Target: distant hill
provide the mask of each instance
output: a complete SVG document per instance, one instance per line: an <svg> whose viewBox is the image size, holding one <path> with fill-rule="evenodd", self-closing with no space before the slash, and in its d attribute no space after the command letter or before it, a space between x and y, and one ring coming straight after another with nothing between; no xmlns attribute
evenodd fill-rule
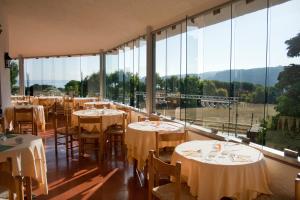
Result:
<svg viewBox="0 0 300 200"><path fill-rule="evenodd" d="M263 68L245 69L241 69L231 70L232 76L231 78L233 82L234 81L243 82L247 82L255 84L259 84L264 85L265 83L265 68L261 67ZM228 82L229 80L230 74L230 70L223 70L225 71L207 72L200 74L201 79L210 80L215 80L219 81ZM277 82L278 75L284 68L283 66L280 66L276 67L272 67L268 68L268 85L270 86L274 86Z"/></svg>

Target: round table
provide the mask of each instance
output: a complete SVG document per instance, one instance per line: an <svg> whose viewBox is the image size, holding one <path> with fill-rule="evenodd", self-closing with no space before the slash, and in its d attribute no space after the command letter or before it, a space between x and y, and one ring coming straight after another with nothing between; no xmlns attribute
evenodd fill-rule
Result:
<svg viewBox="0 0 300 200"><path fill-rule="evenodd" d="M63 97L61 96L41 96L39 97L34 97L33 102L34 105L38 105L40 104L39 100L43 100L43 106L50 106L54 105L54 104L56 101L61 102L63 101Z"/></svg>
<svg viewBox="0 0 300 200"><path fill-rule="evenodd" d="M12 164L12 176L30 177L34 179L39 183L38 186L42 189L43 194L48 194L47 175L47 170L45 153L42 138L38 136L35 136L30 134L20 135L10 134L5 141L0 140L0 162L5 162L9 158L11 158ZM21 144L17 144L15 140L17 138L22 138L23 142Z"/></svg>
<svg viewBox="0 0 300 200"><path fill-rule="evenodd" d="M28 108L33 107L33 117L34 121L39 129L42 131L45 131L45 127L46 123L45 120L44 107L40 105L17 105L13 106L10 106L5 109L5 114L6 126L8 129L12 121L13 123L14 113L14 108ZM24 119L25 118L28 116L24 115Z"/></svg>
<svg viewBox="0 0 300 200"><path fill-rule="evenodd" d="M110 106L110 102L97 101L95 102L88 102L84 103L84 107L87 108L101 106L109 107Z"/></svg>
<svg viewBox="0 0 300 200"><path fill-rule="evenodd" d="M72 126L78 126L78 117L98 117L102 116L102 126L104 132L109 126L110 126L114 124L120 124L122 123L122 119L124 112L125 111L110 109L89 109L85 110L82 110L76 111L72 113ZM83 124L82 127L88 131L92 131L95 127L96 126L85 124Z"/></svg>
<svg viewBox="0 0 300 200"><path fill-rule="evenodd" d="M181 161L182 164L181 169L182 180L186 182L189 185L191 194L197 196L198 200L203 199L218 200L225 196L230 197L234 197L238 199L254 199L258 194L258 193L271 194L268 184L267 170L263 154L259 150L242 144L212 140L204 140L200 141L196 140L183 143L176 147L172 157L172 164L176 164L176 161Z"/></svg>
<svg viewBox="0 0 300 200"><path fill-rule="evenodd" d="M149 150L155 150L156 144L155 132L161 132L159 133L166 132L164 133L173 132L184 132L184 126L180 124L172 122L158 121L144 121L142 122L135 122L128 125L127 131L125 135L125 143L127 146L127 152L128 162L132 162L134 159L137 160L137 169L142 170L148 157ZM174 146L178 145L178 142L161 142L160 147Z"/></svg>
<svg viewBox="0 0 300 200"><path fill-rule="evenodd" d="M96 97L75 97L74 100L75 105L81 107L85 106L84 105L84 103L93 101L97 101L99 99Z"/></svg>

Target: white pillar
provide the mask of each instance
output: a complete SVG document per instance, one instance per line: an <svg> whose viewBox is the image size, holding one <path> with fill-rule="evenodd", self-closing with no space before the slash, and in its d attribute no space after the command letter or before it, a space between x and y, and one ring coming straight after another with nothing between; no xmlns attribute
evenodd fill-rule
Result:
<svg viewBox="0 0 300 200"><path fill-rule="evenodd" d="M147 66L146 85L146 95L147 93L146 102L146 109L148 114L150 114L154 112L154 108L155 92L155 67L153 63L153 44L152 27L150 26L149 25L146 29L146 33L147 51L146 66Z"/></svg>
<svg viewBox="0 0 300 200"><path fill-rule="evenodd" d="M100 50L100 63L99 80L100 80L99 83L100 84L99 86L100 92L99 90L100 94L100 100L103 100L105 97L105 55L103 51L104 50Z"/></svg>
<svg viewBox="0 0 300 200"><path fill-rule="evenodd" d="M4 54L5 52L9 52L8 39L8 27L6 21L6 20L3 15L2 6L0 6L0 20L1 28L0 26L1 31L0 36L0 94L1 96L0 101L2 110L4 111L5 107L7 107L10 103L11 90L10 81L10 69L6 68L4 68L5 64L4 63Z"/></svg>
<svg viewBox="0 0 300 200"><path fill-rule="evenodd" d="M25 80L24 65L24 59L20 54L18 58L19 64L19 95L25 95Z"/></svg>

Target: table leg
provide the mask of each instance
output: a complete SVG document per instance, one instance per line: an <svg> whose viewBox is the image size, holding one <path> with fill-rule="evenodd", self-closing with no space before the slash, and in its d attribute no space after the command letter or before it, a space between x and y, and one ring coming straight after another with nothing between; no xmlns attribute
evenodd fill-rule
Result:
<svg viewBox="0 0 300 200"><path fill-rule="evenodd" d="M18 176L16 177L15 178L16 186L16 190L17 200L23 200L24 198L24 193L23 184L22 177Z"/></svg>

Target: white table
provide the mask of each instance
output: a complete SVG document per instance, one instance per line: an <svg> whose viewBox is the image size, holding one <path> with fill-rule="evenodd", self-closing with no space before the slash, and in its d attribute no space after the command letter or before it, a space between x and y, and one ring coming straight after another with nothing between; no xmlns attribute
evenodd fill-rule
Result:
<svg viewBox="0 0 300 200"><path fill-rule="evenodd" d="M33 107L33 118L39 130L44 131L45 131L45 127L46 123L45 120L44 107L39 105L16 105L14 106L10 106L5 109L5 115L6 125L8 129L10 125L12 121L13 123L14 113L14 108L28 108ZM28 118L28 115L24 114L25 115L21 117Z"/></svg>
<svg viewBox="0 0 300 200"><path fill-rule="evenodd" d="M43 143L41 137L28 134L25 135L15 135L16 137L9 138L5 141L0 141L0 145L11 146L11 148L4 150L0 147L3 151L0 151L0 162L5 162L10 157L12 161L12 176L30 177L36 180L40 184L38 184L44 194L48 194L47 175L47 170L45 153ZM22 144L16 144L15 140L17 137L23 139Z"/></svg>
<svg viewBox="0 0 300 200"><path fill-rule="evenodd" d="M97 101L95 102L88 102L84 103L84 107L87 108L91 107L102 106L103 105L104 106L108 106L106 107L110 106L110 102Z"/></svg>
<svg viewBox="0 0 300 200"><path fill-rule="evenodd" d="M73 112L72 117L72 125L73 127L78 126L78 117L98 117L102 116L102 126L104 132L109 126L110 126L114 124L120 124L122 123L122 119L124 112L125 111L110 109L88 109L86 110L81 110ZM95 128L97 128L93 125L85 124L82 124L82 128L86 129L87 131L91 131Z"/></svg>
<svg viewBox="0 0 300 200"><path fill-rule="evenodd" d="M271 194L268 184L267 170L263 154L258 150L242 144L212 140L200 141L196 140L194 141L186 142L181 144L176 147L172 157L172 164L176 164L176 161L181 161L182 165L181 169L182 179L184 181L189 185L191 194L197 196L198 200L218 200L225 196L230 197L234 197L238 199L254 199L258 193Z"/></svg>
<svg viewBox="0 0 300 200"><path fill-rule="evenodd" d="M75 97L74 100L74 102L76 106L78 105L79 107L83 107L84 105L84 103L93 101L97 101L99 99L96 97Z"/></svg>
<svg viewBox="0 0 300 200"><path fill-rule="evenodd" d="M144 121L142 122L135 122L128 125L127 131L125 135L125 143L127 146L127 153L128 161L131 162L135 159L137 162L137 169L141 171L143 168L148 157L149 150L155 150L156 144L155 132L161 132L159 133L166 132L164 133L173 132L184 132L184 126L180 124L172 122L158 121ZM171 146L175 146L179 143L175 142L166 142L164 143L160 143L161 147Z"/></svg>

